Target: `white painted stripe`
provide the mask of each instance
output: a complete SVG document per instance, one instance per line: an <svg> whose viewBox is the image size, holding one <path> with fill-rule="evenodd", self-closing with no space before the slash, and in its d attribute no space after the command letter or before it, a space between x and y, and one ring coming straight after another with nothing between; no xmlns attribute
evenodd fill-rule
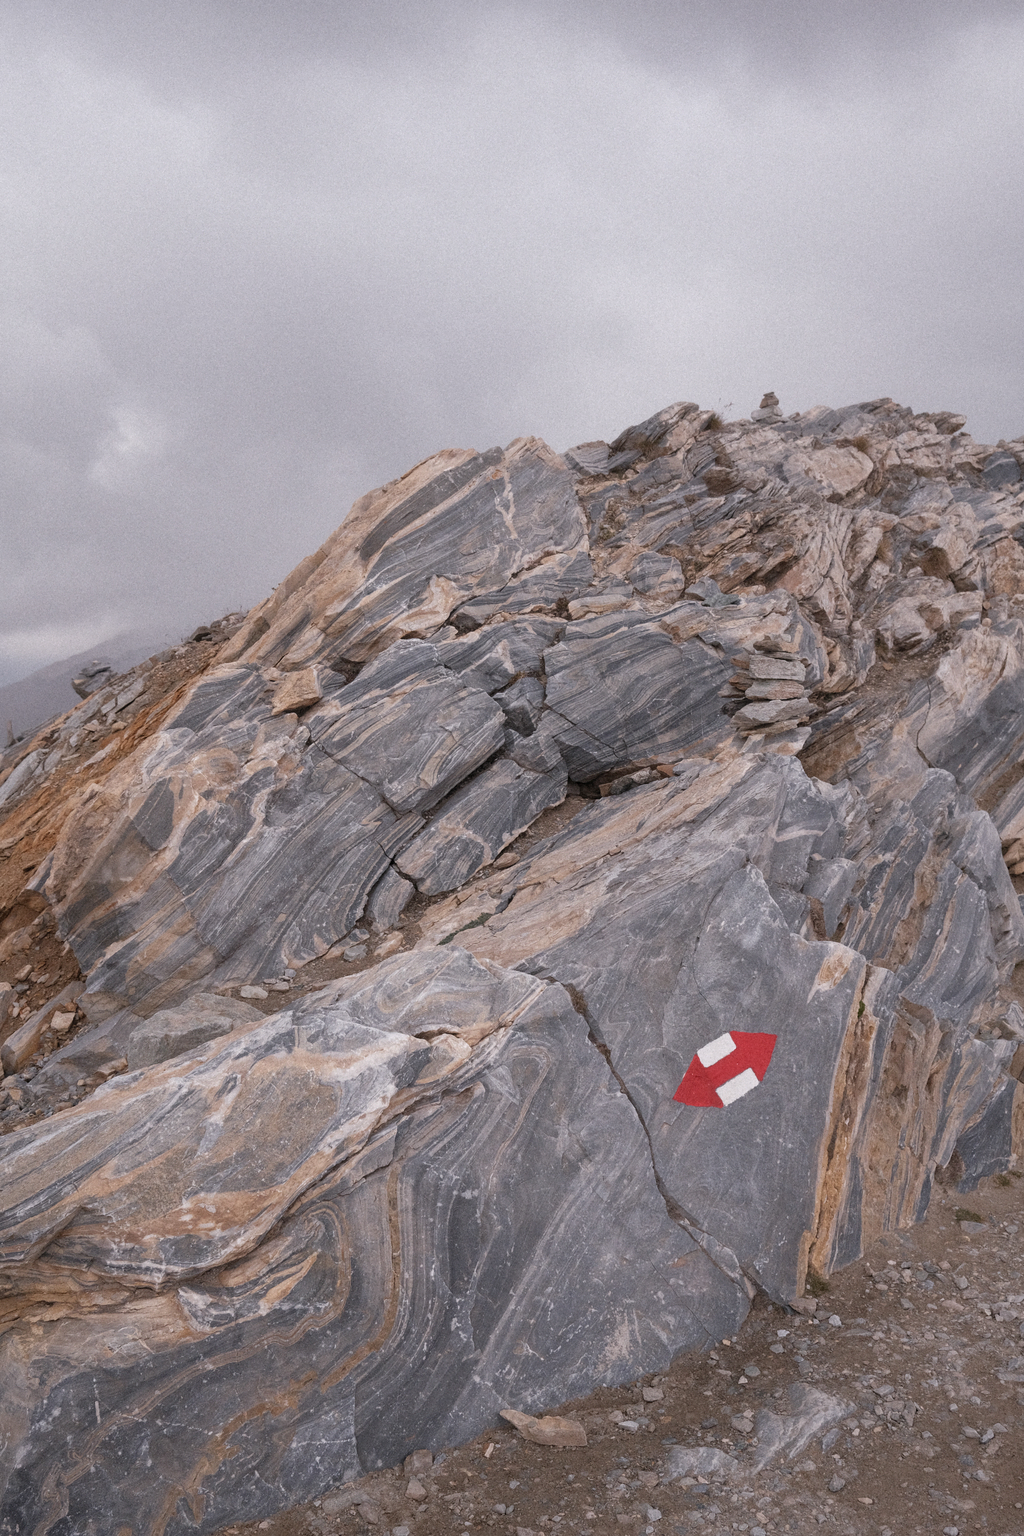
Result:
<svg viewBox="0 0 1024 1536"><path fill-rule="evenodd" d="M698 1061L707 1069L736 1049L736 1045L730 1033L725 1033L708 1043L697 1052Z"/></svg>
<svg viewBox="0 0 1024 1536"><path fill-rule="evenodd" d="M759 1085L760 1081L752 1069L748 1068L741 1073L718 1087L716 1091L725 1106L727 1106Z"/></svg>

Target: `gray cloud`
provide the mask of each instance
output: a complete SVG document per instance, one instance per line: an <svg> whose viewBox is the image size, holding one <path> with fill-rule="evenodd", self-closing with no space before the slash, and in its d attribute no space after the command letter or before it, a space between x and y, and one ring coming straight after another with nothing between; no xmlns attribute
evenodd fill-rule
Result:
<svg viewBox="0 0 1024 1536"><path fill-rule="evenodd" d="M257 598L339 523L353 497L441 446L486 446L531 431L559 446L613 432L677 397L747 413L770 386L789 410L889 393L919 409L965 409L976 437L994 440L1023 430L1019 254L1024 221L1020 80L1024 27L1017 3L858 5L749 4L416 4L253 3L32 5L0 7L0 175L3 179L0 494L0 682L123 627L184 628Z"/></svg>

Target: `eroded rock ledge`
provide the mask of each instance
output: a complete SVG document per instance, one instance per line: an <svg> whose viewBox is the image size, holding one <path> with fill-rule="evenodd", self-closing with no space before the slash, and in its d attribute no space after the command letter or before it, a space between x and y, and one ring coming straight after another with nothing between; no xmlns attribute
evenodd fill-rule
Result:
<svg viewBox="0 0 1024 1536"><path fill-rule="evenodd" d="M349 1476L475 1435L506 1406L535 1413L602 1383L624 1382L736 1331L757 1289L786 1304L884 1230L920 1219L938 1178L964 1189L1020 1156L1024 1021L1015 972L1024 952L1018 885L1024 868L1024 443L979 448L952 415L921 417L885 401L726 425L689 403L561 457L533 438L485 453L444 452L358 502L337 532L221 641L213 662L81 768L74 765L95 700L48 728L0 778L9 849L31 831L46 853L2 921L0 961L15 963L45 931L81 970L27 1019L2 989L6 1105L0 1147L0 1532L204 1532L308 1498Z"/></svg>

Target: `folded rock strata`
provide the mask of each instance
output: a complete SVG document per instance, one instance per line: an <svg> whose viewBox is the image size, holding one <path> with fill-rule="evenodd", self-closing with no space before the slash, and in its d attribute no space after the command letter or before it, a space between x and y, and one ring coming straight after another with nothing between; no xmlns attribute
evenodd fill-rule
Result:
<svg viewBox="0 0 1024 1536"><path fill-rule="evenodd" d="M1021 1156L1024 1022L1017 968L1024 955L1024 443L979 447L951 414L919 416L883 400L785 419L774 406L729 426L684 401L619 435L560 455L533 438L485 453L443 452L358 503L335 534L249 615L220 631L214 662L158 703L147 672L102 688L3 763L0 798L13 849L23 828L49 828L46 856L0 921L0 964L20 965L41 922L71 948L82 978L27 1021L5 990L6 1104L0 1104L0 1533L121 1530L176 1536L259 1517L408 1453L469 1438L507 1408L533 1415L602 1383L624 1382L736 1331L758 1289L787 1304L880 1233L921 1218L938 1179L965 1190ZM88 1021L65 1042L48 1027L57 1005ZM128 723L80 767L80 752Z"/></svg>

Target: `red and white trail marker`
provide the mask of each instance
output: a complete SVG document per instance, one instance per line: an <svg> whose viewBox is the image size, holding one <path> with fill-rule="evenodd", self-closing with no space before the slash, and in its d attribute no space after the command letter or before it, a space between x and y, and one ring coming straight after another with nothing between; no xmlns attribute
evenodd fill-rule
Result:
<svg viewBox="0 0 1024 1536"><path fill-rule="evenodd" d="M709 1042L695 1054L674 1096L675 1101L694 1107L727 1107L759 1085L766 1074L777 1039L775 1034L730 1031Z"/></svg>

